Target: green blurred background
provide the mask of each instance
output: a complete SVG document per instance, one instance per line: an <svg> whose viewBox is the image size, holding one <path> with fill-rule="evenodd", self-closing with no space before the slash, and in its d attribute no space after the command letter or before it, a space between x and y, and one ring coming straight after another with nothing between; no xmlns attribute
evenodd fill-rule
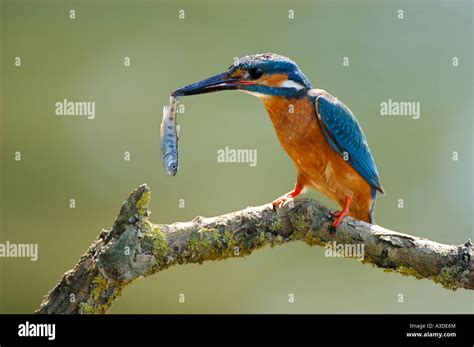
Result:
<svg viewBox="0 0 474 347"><path fill-rule="evenodd" d="M227 92L182 99L186 112L180 116L180 172L174 179L165 175L160 158L159 129L163 109L173 89L225 70L237 56L269 51L286 55L295 60L317 88L326 89L350 106L362 125L373 151L387 195L378 198L375 215L378 225L451 244L459 244L473 237L473 100L473 52L472 1L450 1L214 1L1 1L1 230L0 242L39 243L39 260L0 258L0 313L27 313L35 310L44 296L80 258L102 228L109 228L121 204L132 189L145 182L152 188L151 221L163 223L190 220L197 215L212 216L269 202L292 188L296 173L292 163L280 147L261 101L243 93ZM452 292L430 282L388 273L351 260L324 257L324 249L297 242L256 252L247 258L175 267L131 284L110 310L114 313L385 313L420 312L433 313L473 313L473 294L464 290ZM421 119L380 116L379 105L388 99L421 102ZM65 98L71 101L96 101L96 119L55 116L55 103ZM217 150L224 147L258 149L258 165L217 163ZM335 204L315 192L305 194L335 208ZM185 304L178 303L179 292L187 295ZM13 65L17 55L23 60L20 68ZM129 162L122 160L125 150L132 154ZM21 151L22 161L14 161L14 152ZM70 198L76 199L76 209L68 208ZM405 209L396 208L399 198L404 199ZM77 12L74 21L68 18L70 8ZM452 57L459 57L459 67L452 67ZM178 19L178 10L185 9L185 19ZM295 10L295 19L288 20L288 10ZM131 58L131 67L124 67L124 57ZM288 303L288 293L295 294L295 303ZM403 21L397 18L399 8L405 11ZM459 161L452 161L453 150L459 152ZM345 56L351 60L347 68L341 64ZM185 208L179 208L179 199L185 199ZM397 302L401 292L405 302Z"/></svg>

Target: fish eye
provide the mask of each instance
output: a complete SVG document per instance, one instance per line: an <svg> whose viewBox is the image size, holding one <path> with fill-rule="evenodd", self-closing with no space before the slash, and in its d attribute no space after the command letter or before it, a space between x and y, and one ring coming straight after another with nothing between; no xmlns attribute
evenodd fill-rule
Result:
<svg viewBox="0 0 474 347"><path fill-rule="evenodd" d="M253 68L248 70L249 76L253 79L257 79L261 77L264 73L262 69L258 68Z"/></svg>

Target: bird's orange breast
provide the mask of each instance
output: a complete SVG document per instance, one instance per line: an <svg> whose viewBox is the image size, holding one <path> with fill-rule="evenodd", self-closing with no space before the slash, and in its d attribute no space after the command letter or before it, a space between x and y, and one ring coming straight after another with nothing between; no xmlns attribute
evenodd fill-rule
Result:
<svg viewBox="0 0 474 347"><path fill-rule="evenodd" d="M318 121L314 104L308 97L289 99L282 97L263 97L262 99L274 126L279 140L282 146L294 162L298 172L298 180L304 186L313 188L321 192L343 207L345 196L351 196L353 201L348 215L370 222L370 212L372 205L371 187L343 157L331 148L324 135Z"/></svg>

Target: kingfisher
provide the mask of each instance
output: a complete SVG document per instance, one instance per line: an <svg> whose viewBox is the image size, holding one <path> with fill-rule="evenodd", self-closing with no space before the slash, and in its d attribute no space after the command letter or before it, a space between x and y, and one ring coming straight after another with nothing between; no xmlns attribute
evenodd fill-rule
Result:
<svg viewBox="0 0 474 347"><path fill-rule="evenodd" d="M384 193L374 159L361 126L349 108L328 92L322 89L313 89L310 81L302 72L296 63L284 56L272 53L249 55L237 60L223 73L177 89L172 95L176 97L201 94L227 90L238 90L258 97L263 103L268 113L282 147L293 161L297 171L296 182L292 190L273 201L273 206L277 208L310 188L320 192L338 204L342 210L333 213L332 227L337 229L345 216L350 216L369 223L373 221L373 211L377 192Z"/></svg>

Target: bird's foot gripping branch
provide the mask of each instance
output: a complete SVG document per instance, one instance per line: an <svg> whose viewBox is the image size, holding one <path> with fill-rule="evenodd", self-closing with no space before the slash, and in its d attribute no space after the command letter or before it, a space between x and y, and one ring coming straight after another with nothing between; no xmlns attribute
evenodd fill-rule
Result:
<svg viewBox="0 0 474 347"><path fill-rule="evenodd" d="M176 264L200 263L204 261L246 256L255 250L268 245L273 246L292 241L303 241L310 245L347 244L364 244L363 262L418 278L427 278L449 289L474 289L474 277L472 253L472 246L470 241L460 245L448 245L396 232L347 217L335 232L330 232L332 222L329 209L310 199L303 199L276 209L270 204L254 207L212 218L198 217L189 222L166 225L151 223L148 218L149 214L150 190L147 185L140 185L125 201L110 231L103 230L74 268L65 273L60 282L46 296L36 313L105 313L120 294L125 286L138 278L154 274Z"/></svg>

